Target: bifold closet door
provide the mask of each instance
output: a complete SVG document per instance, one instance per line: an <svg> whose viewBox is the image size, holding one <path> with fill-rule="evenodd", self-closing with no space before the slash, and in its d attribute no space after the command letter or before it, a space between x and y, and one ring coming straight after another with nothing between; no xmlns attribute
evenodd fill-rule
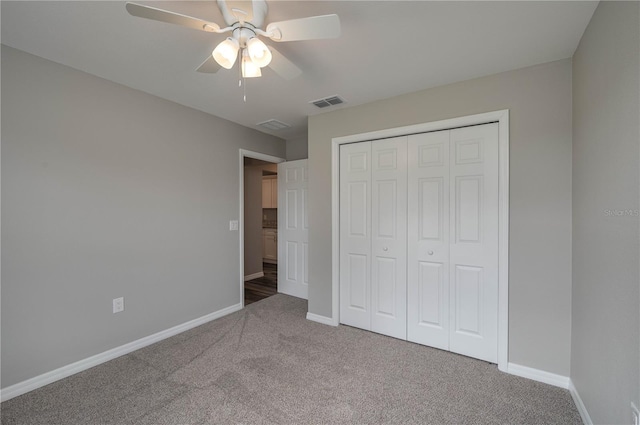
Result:
<svg viewBox="0 0 640 425"><path fill-rule="evenodd" d="M450 351L491 362L497 363L498 293L498 243L499 233L498 186L499 182L498 139L498 124L494 123L450 130L450 198L451 202L450 265Z"/></svg>
<svg viewBox="0 0 640 425"><path fill-rule="evenodd" d="M340 322L352 326L371 331L371 293L370 289L371 271L371 142L354 143L340 146Z"/></svg>
<svg viewBox="0 0 640 425"><path fill-rule="evenodd" d="M341 323L399 338L406 339L406 248L407 146L406 137L343 145L340 152L340 313Z"/></svg>
<svg viewBox="0 0 640 425"><path fill-rule="evenodd" d="M340 319L341 323L497 363L498 290L498 123L493 123L382 140L344 145L340 149Z"/></svg>
<svg viewBox="0 0 640 425"><path fill-rule="evenodd" d="M497 363L498 267L498 124L482 125L410 136L408 148L409 156L408 287L408 340Z"/></svg>
<svg viewBox="0 0 640 425"><path fill-rule="evenodd" d="M449 212L449 144L450 130L411 135L408 141L408 274L408 340L414 342L442 349L449 350Z"/></svg>
<svg viewBox="0 0 640 425"><path fill-rule="evenodd" d="M372 170L371 189L372 187L371 230L372 239L371 248L372 267L371 274L371 331L406 340L407 308L406 252L407 222L407 137L371 141Z"/></svg>

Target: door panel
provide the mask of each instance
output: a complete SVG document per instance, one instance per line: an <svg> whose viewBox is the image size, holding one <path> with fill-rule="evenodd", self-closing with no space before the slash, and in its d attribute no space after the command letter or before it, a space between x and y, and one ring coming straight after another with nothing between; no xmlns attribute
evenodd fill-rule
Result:
<svg viewBox="0 0 640 425"><path fill-rule="evenodd" d="M431 240L443 242L443 217L445 208L444 203L445 190L443 177L435 177L431 178L425 178L419 179L417 183L418 205L418 237L422 240Z"/></svg>
<svg viewBox="0 0 640 425"><path fill-rule="evenodd" d="M277 189L280 193L278 209L278 254L279 262L278 285L278 292L306 299L308 298L308 256L306 251L308 243L308 232L306 200L307 182L306 178L307 160L278 163L278 174Z"/></svg>
<svg viewBox="0 0 640 425"><path fill-rule="evenodd" d="M378 237L391 238L396 238L397 216L397 181L393 180L387 180L385 181L374 181L375 187L377 191L375 198L377 200L375 207L377 218L377 233Z"/></svg>
<svg viewBox="0 0 640 425"><path fill-rule="evenodd" d="M297 187L292 189L285 189L285 207L286 209L285 214L286 220L284 224L287 230L298 230L298 220L299 216L298 211L298 191Z"/></svg>
<svg viewBox="0 0 640 425"><path fill-rule="evenodd" d="M456 243L481 243L482 216L483 204L483 176L456 176L455 181L456 206L455 211L456 224Z"/></svg>
<svg viewBox="0 0 640 425"><path fill-rule="evenodd" d="M348 221L346 229L350 237L368 238L368 221L362 219L367 216L370 203L369 196L369 181L357 181L355 182L350 182L347 187L348 195L348 203L347 207L349 212L348 217Z"/></svg>
<svg viewBox="0 0 640 425"><path fill-rule="evenodd" d="M306 187L303 187L301 191L302 199L302 209L303 207L302 216L302 221L303 227L307 232L309 228L308 217L308 190ZM303 183L304 186L306 186L307 182L306 179Z"/></svg>
<svg viewBox="0 0 640 425"><path fill-rule="evenodd" d="M407 137L402 137L371 142L372 168L371 172L372 204L371 216L372 226L371 250L374 264L371 277L372 301L373 310L371 327L373 331L398 338L406 339L406 265L407 169Z"/></svg>
<svg viewBox="0 0 640 425"><path fill-rule="evenodd" d="M443 330L443 298L446 293L447 284L444 280L444 265L440 263L421 261L419 264L419 278L417 283L419 286L419 296L417 301L419 306L419 313L418 324L422 326L428 326Z"/></svg>
<svg viewBox="0 0 640 425"><path fill-rule="evenodd" d="M454 332L475 336L482 336L482 321L481 314L484 308L483 303L483 289L482 268L457 265L455 271L455 276L453 292L455 303L455 310L456 318L454 322L456 327Z"/></svg>
<svg viewBox="0 0 640 425"><path fill-rule="evenodd" d="M357 310L368 313L369 298L368 281L369 272L368 267L369 264L367 255L355 254L350 254L348 257L348 268L349 272L348 276L349 288L346 299L346 304L348 308Z"/></svg>
<svg viewBox="0 0 640 425"><path fill-rule="evenodd" d="M371 277L371 166L371 142L353 144L340 146L340 322L344 324L371 331L371 311L370 307L371 297L370 287Z"/></svg>
<svg viewBox="0 0 640 425"><path fill-rule="evenodd" d="M452 304L450 335L450 350L455 352L495 363L497 358L498 288L498 124L494 123L451 130L451 153L452 161L450 173L453 183L450 189L455 219L452 225L450 273L452 277L450 292Z"/></svg>
<svg viewBox="0 0 640 425"><path fill-rule="evenodd" d="M385 315L391 318L396 318L398 314L396 302L396 287L398 284L396 276L397 274L397 265L395 259L385 258L377 258L374 272L377 276L376 282L377 286L376 291L378 295L375 313L379 315Z"/></svg>
<svg viewBox="0 0 640 425"><path fill-rule="evenodd" d="M409 136L408 145L408 243L407 269L408 277L407 299L408 313L407 336L410 341L445 349L449 348L449 176L449 130Z"/></svg>
<svg viewBox="0 0 640 425"><path fill-rule="evenodd" d="M285 267L284 271L286 275L285 277L287 281L291 281L296 282L299 280L298 271L298 264L299 266L298 257L298 249L299 243L294 241L285 241L285 249L286 253L284 258L286 259ZM283 272L281 269L279 275Z"/></svg>

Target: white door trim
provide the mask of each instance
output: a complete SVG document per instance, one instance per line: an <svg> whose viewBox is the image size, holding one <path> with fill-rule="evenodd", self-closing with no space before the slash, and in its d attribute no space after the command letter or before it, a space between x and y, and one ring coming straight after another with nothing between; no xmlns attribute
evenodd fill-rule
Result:
<svg viewBox="0 0 640 425"><path fill-rule="evenodd" d="M339 247L339 169L340 145L345 144L448 129L494 122L498 122L499 126L499 261L498 341L498 369L506 372L508 368L508 269L509 247L509 109L402 127L332 138L332 311L331 324L335 326L339 325L339 260L340 256Z"/></svg>
<svg viewBox="0 0 640 425"><path fill-rule="evenodd" d="M244 149L239 149L239 232L239 294L240 298L239 302L244 309L244 158L246 157L265 161L273 163L278 163L285 162L284 158L269 155Z"/></svg>

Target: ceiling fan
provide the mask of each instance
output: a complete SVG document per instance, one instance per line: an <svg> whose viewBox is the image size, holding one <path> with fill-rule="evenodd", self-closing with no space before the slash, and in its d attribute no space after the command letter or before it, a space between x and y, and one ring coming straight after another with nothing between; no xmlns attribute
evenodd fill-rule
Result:
<svg viewBox="0 0 640 425"><path fill-rule="evenodd" d="M261 77L261 68L268 66L279 75L289 81L303 73L300 69L271 46L267 46L259 37L265 37L277 42L296 41L318 39L337 38L340 34L340 21L336 14L309 17L269 23L265 29L261 29L264 23L268 8L265 0L242 1L232 0L216 0L227 27L221 28L218 24L197 18L149 6L130 2L126 3L126 10L133 16L174 24L202 31L221 34L231 32L230 36L218 44L209 57L197 68L197 72L214 73L222 67L231 70L239 56L242 78Z"/></svg>

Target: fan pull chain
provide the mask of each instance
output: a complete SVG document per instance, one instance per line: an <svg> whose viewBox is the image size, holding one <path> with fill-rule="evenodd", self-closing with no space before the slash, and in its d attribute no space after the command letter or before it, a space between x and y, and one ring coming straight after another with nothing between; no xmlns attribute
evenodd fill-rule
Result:
<svg viewBox="0 0 640 425"><path fill-rule="evenodd" d="M240 49L239 53L239 57L238 64L239 64L238 68L238 72L239 80L238 87L242 87L242 64L241 66L242 53Z"/></svg>
<svg viewBox="0 0 640 425"><path fill-rule="evenodd" d="M242 86L243 90L243 100L246 104L246 80L244 76L243 77L243 82Z"/></svg>
<svg viewBox="0 0 640 425"><path fill-rule="evenodd" d="M243 65L242 62L243 53L244 49L240 49L239 52L239 58L238 62L239 66L238 65L239 73L239 87L242 87L243 91L243 100L246 104L246 80L243 75L242 73L242 69Z"/></svg>

